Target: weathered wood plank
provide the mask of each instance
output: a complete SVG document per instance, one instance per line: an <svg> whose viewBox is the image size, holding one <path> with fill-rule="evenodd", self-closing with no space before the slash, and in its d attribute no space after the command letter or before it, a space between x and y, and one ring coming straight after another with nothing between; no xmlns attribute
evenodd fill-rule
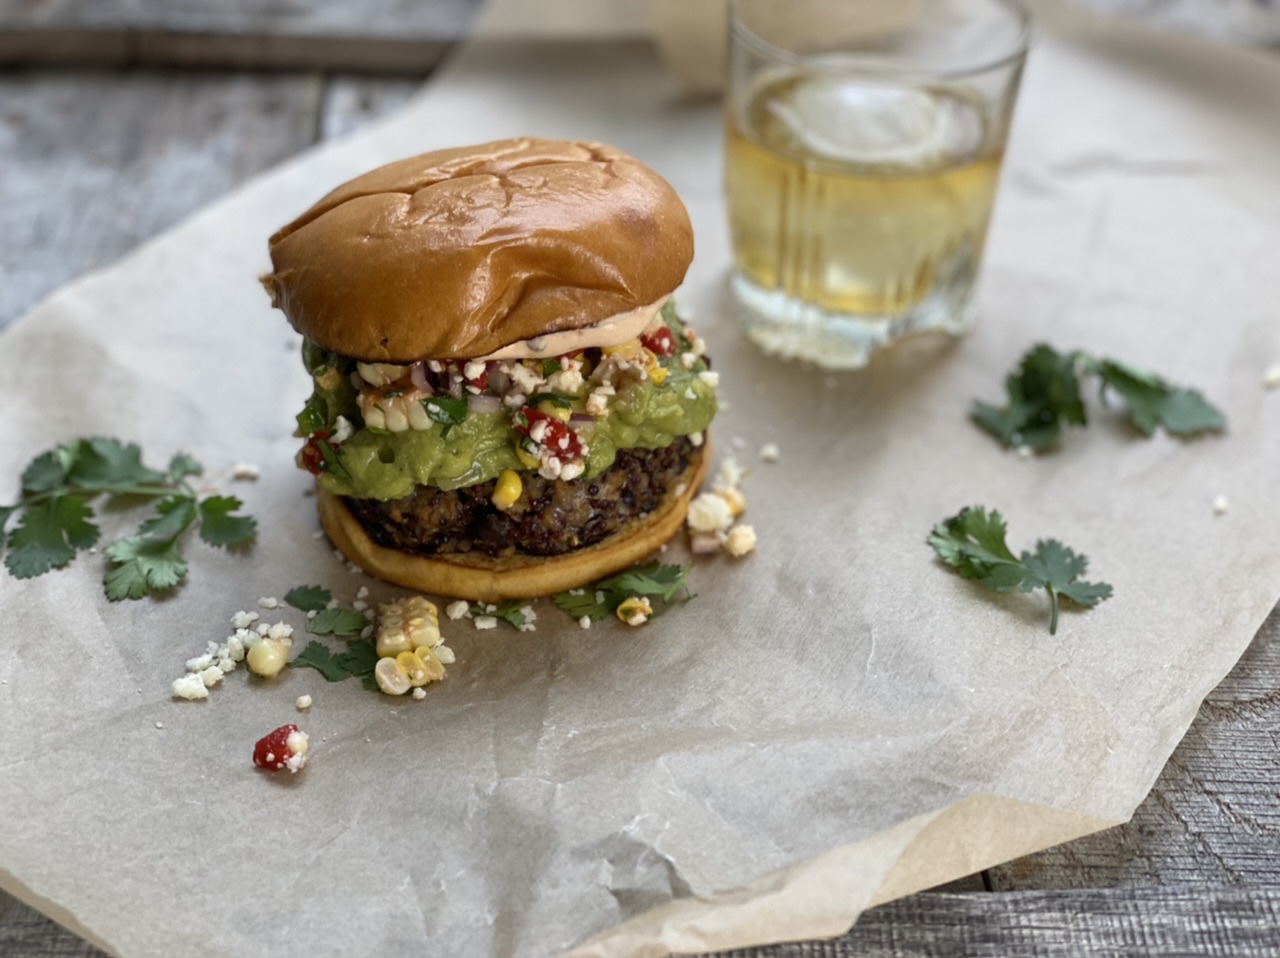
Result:
<svg viewBox="0 0 1280 958"><path fill-rule="evenodd" d="M920 894L868 911L848 934L838 939L719 953L715 958L928 958L935 956L975 958L1058 958L1064 956L1099 958L1131 958L1138 955L1221 958L1274 958L1280 949L1280 889L1179 888L1065 892L1031 892L977 895Z"/></svg>
<svg viewBox="0 0 1280 958"><path fill-rule="evenodd" d="M995 868L989 873L992 889L1055 889L1203 883L1280 885L1280 763L1275 759L1280 736L1280 608L1269 619L1228 677L1206 698L1195 721L1169 761L1151 793L1128 824Z"/></svg>
<svg viewBox="0 0 1280 958"><path fill-rule="evenodd" d="M231 77L197 74L139 73L32 73L0 75L0 276L0 328L49 291L88 270L107 263L250 176L301 150L315 140L322 81L316 76Z"/></svg>
<svg viewBox="0 0 1280 958"><path fill-rule="evenodd" d="M319 130L321 139L331 139L352 132L373 120L389 115L409 100L425 81L425 77L398 79L345 76L332 76L326 85L320 109Z"/></svg>
<svg viewBox="0 0 1280 958"><path fill-rule="evenodd" d="M29 0L0 6L0 65L55 65L172 66L288 70L354 70L383 73L421 73L433 66L453 42L467 35L484 0L330 0L322 5L291 0L233 0L195 5L163 0Z"/></svg>

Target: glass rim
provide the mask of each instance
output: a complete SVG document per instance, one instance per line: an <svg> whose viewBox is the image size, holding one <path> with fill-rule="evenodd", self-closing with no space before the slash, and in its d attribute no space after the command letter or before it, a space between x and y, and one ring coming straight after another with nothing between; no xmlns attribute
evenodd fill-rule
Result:
<svg viewBox="0 0 1280 958"><path fill-rule="evenodd" d="M1018 22L1018 31L1010 49L975 62L940 68L915 68L873 63L839 64L825 63L810 55L797 53L769 42L747 26L739 14L738 7L747 0L729 0L729 35L755 52L770 59L813 72L850 76L857 75L875 78L928 78L952 80L973 76L998 69L1024 58L1029 50L1034 30L1034 21L1026 0L993 0L1013 14Z"/></svg>

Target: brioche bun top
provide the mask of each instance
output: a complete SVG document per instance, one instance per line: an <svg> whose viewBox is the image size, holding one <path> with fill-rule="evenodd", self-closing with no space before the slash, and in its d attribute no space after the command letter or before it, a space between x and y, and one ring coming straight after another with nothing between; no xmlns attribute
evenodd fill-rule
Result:
<svg viewBox="0 0 1280 958"><path fill-rule="evenodd" d="M692 228L684 206L672 187L650 168L617 149L602 144L522 138L427 153L369 171L334 190L269 239L273 270L261 281L296 330L323 347L363 361L405 363L428 359L473 359L543 334L590 327L612 316L652 304L675 289L683 279L693 255Z"/></svg>

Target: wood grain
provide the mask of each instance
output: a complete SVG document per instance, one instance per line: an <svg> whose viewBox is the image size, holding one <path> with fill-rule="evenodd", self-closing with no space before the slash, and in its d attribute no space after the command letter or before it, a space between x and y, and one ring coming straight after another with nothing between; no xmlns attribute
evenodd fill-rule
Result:
<svg viewBox="0 0 1280 958"><path fill-rule="evenodd" d="M220 0L216 4L152 0L19 0L0 5L0 65L127 66L170 66L289 70L357 70L382 73L421 73L435 64L451 44L467 34L483 0L327 0L323 4L296 0Z"/></svg>
<svg viewBox="0 0 1280 958"><path fill-rule="evenodd" d="M851 932L837 939L718 953L715 958L990 958L1060 958L1066 956L1097 958L1133 958L1137 956L1231 956L1235 958L1274 958L1280 951L1280 888L1183 888L1063 892L1032 892L960 896L925 893L881 906L866 913Z"/></svg>
<svg viewBox="0 0 1280 958"><path fill-rule="evenodd" d="M301 150L316 139L323 80L315 76L221 76L163 73L30 73L0 75L0 286L0 327L26 309L47 292L87 271L111 261L254 174Z"/></svg>

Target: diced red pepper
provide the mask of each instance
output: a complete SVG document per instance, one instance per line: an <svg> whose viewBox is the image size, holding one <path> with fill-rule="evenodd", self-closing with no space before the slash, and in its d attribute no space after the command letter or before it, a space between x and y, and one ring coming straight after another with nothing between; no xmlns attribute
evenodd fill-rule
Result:
<svg viewBox="0 0 1280 958"><path fill-rule="evenodd" d="M661 326L652 332L641 337L641 344L659 357L668 357L674 355L676 351L676 340L669 328L665 326Z"/></svg>
<svg viewBox="0 0 1280 958"><path fill-rule="evenodd" d="M327 440L329 436L328 431L320 431L311 436L300 452L300 463L307 471L314 475L318 475L324 471L324 456L318 444L318 440Z"/></svg>
<svg viewBox="0 0 1280 958"><path fill-rule="evenodd" d="M253 754L253 761L256 766L272 771L277 771L287 767L293 773L305 766L307 750L307 736L299 730L298 725L288 724L274 730L256 742Z"/></svg>
<svg viewBox="0 0 1280 958"><path fill-rule="evenodd" d="M477 394L484 391L488 387L489 371L489 367L487 363L484 369L479 376L473 379L469 378L465 380L468 385L475 388ZM464 363L459 365L465 366Z"/></svg>
<svg viewBox="0 0 1280 958"><path fill-rule="evenodd" d="M529 436L536 422L542 421L547 424L540 443L564 462L579 460L583 456L582 443L577 433L565 423L556 418L526 405L517 414L514 425L523 435Z"/></svg>

